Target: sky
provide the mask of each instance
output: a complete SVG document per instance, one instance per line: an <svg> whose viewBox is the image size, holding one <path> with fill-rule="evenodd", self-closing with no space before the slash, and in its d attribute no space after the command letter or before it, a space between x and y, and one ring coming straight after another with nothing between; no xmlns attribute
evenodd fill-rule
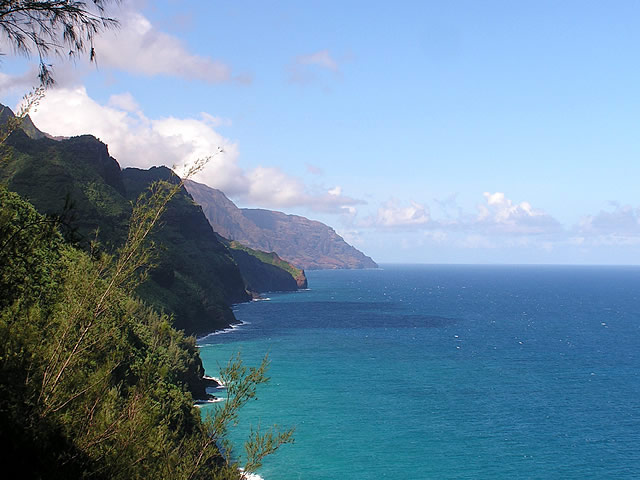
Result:
<svg viewBox="0 0 640 480"><path fill-rule="evenodd" d="M119 29L102 33L96 41L97 62L50 58L57 87L49 89L32 117L39 128L53 135L67 136L91 133L105 142L122 167L164 165L181 169L198 158L212 157L195 180L220 189L240 207L274 209L322 221L379 263L640 264L640 93L640 1L396 1L265 1L125 0L110 13L121 21ZM37 58L16 57L3 39L0 45L0 102L14 107L36 82Z"/></svg>

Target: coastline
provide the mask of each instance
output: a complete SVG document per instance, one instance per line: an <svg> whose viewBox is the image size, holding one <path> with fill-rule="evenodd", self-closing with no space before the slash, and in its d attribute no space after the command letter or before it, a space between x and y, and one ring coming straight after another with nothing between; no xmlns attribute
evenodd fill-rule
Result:
<svg viewBox="0 0 640 480"><path fill-rule="evenodd" d="M210 386L206 388L214 388L217 390L225 390L226 386L219 377L207 375L203 375L202 379L208 383L214 384L216 386ZM217 397L214 395L209 394L213 398L206 400L197 400L193 403L196 408L200 408L217 403L225 402L227 398ZM265 480L263 477L256 473L245 473L242 467L237 468L241 474L241 480ZM227 333L233 330L233 328L229 328L209 334L201 338L205 338L209 336L223 333ZM245 322L241 322L237 327L241 326Z"/></svg>
<svg viewBox="0 0 640 480"><path fill-rule="evenodd" d="M200 346L200 342L207 337L231 332L249 323L235 318L235 307L240 304L253 302L270 301L271 298L263 295L273 292L263 292L245 302L235 303L230 306L231 311L234 316L234 322L228 323L225 327L202 334L197 333L193 334L195 337L197 346ZM283 292L275 291L272 293L294 293L296 292L282 291Z"/></svg>
<svg viewBox="0 0 640 480"><path fill-rule="evenodd" d="M237 323L231 324L227 327L221 329L215 330L209 333L207 333L201 336L196 335L196 345L198 348L204 344L200 343L205 339L212 336L223 334L231 332L240 328L248 322L237 321Z"/></svg>
<svg viewBox="0 0 640 480"><path fill-rule="evenodd" d="M216 342L208 342L207 339L211 339L215 336L233 332L251 324L249 321L237 320L236 322L224 328L213 331L196 337L196 349L204 348L214 346ZM302 289L298 289L294 291L281 291L265 292L256 297L248 301L234 304L231 307L234 317L236 312L236 306L248 304L254 302L258 302L271 301L271 297L267 296L270 293L275 293L290 294L300 292L307 292L312 290L308 287ZM220 398L213 395L214 399L200 400L193 403L196 408L210 407L212 404L224 402L227 398ZM214 383L216 389L225 389L226 387L219 377L205 374L202 378L204 381ZM242 480L266 480L260 474L253 472L245 472L239 466L238 470L240 471Z"/></svg>
<svg viewBox="0 0 640 480"><path fill-rule="evenodd" d="M195 334L196 342L196 346L207 345L200 343L205 339L212 336L228 333L238 329L245 325L249 325L250 322L235 319L234 323L230 323L225 327L203 334ZM246 302L237 303L230 306L231 310L235 317L235 306L245 303L269 301L272 299L267 296L262 296L271 293L295 293L299 291L307 291L311 289L307 288L304 289L300 289L292 292L288 291L282 291L266 292L259 294L259 296L252 298Z"/></svg>

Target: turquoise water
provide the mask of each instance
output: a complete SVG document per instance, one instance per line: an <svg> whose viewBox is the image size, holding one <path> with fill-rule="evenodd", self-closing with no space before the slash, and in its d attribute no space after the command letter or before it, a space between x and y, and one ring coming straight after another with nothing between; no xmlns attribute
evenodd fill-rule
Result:
<svg viewBox="0 0 640 480"><path fill-rule="evenodd" d="M232 332L201 338L201 354L208 374L217 376L218 366L239 350L248 364L258 364L263 355L269 352L271 382L259 391L259 399L246 407L233 437L238 443L247 434L249 422L266 428L274 423L296 427L296 444L286 446L267 460L259 473L267 480L310 479L389 479L640 478L640 267L441 266L386 266L379 270L308 272L310 291L270 295L270 300L237 305L236 316L246 324Z"/></svg>

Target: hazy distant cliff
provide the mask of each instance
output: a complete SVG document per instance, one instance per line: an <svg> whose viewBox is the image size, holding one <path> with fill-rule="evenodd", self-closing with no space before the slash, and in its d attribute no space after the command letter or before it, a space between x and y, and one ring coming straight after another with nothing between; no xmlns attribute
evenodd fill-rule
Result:
<svg viewBox="0 0 640 480"><path fill-rule="evenodd" d="M235 240L252 248L268 252L275 252L282 258L303 269L374 268L378 265L370 258L344 241L332 228L320 222L294 215L288 215L281 212L259 209L240 209L220 191L189 180L185 186L196 202L202 206L205 215L216 232L230 240Z"/></svg>

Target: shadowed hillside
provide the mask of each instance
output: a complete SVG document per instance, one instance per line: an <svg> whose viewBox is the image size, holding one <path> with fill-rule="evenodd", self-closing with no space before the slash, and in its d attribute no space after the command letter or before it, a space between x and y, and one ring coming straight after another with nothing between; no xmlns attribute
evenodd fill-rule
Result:
<svg viewBox="0 0 640 480"><path fill-rule="evenodd" d="M145 171L134 169L121 170L116 160L109 156L106 145L89 135L57 141L47 138L31 139L22 130L16 130L0 149L0 154L6 159L0 166L0 180L9 188L30 201L41 213L61 217L66 228L65 233L80 247L88 250L96 237L105 251L114 252L125 242L132 203L153 181L164 180L175 183L180 180L169 169L162 167ZM151 236L156 245L155 260L157 267L138 291L142 298L152 305L174 315L176 327L191 333L204 333L223 328L236 321L229 305L250 299L245 290L243 279L227 247L218 240L203 214L183 188L169 204L163 220L164 226Z"/></svg>

